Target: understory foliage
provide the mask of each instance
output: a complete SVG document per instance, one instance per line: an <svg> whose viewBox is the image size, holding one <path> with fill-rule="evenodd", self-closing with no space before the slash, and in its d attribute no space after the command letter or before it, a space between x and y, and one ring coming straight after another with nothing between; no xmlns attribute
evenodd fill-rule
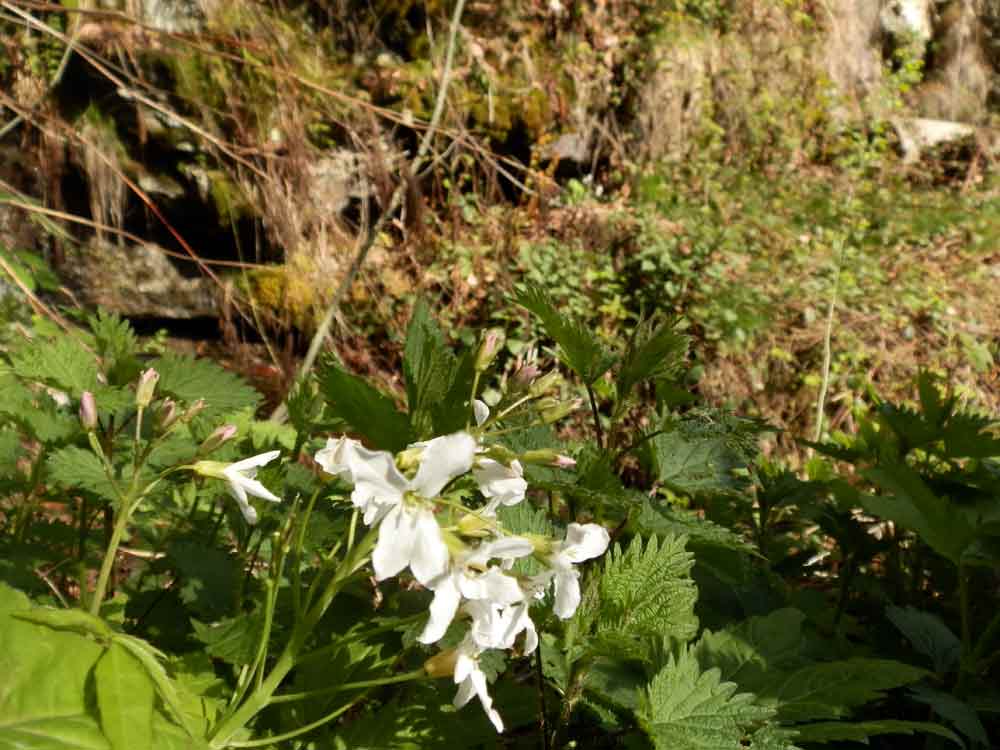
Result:
<svg viewBox="0 0 1000 750"><path fill-rule="evenodd" d="M122 319L99 312L82 328L61 329L41 321L4 339L0 380L0 671L0 748L332 747L337 748L591 747L791 750L864 741L885 746L987 748L1000 698L995 687L1000 626L995 597L1000 556L1000 441L995 420L967 410L929 375L919 378L919 408L882 404L855 434L820 445L804 479L759 456L758 444L768 425L701 406L683 387L689 342L674 319L648 319L617 347L552 307L540 289L526 286L511 301L536 320L539 347L502 372L494 368L503 332L486 331L477 349L456 352L426 306L417 306L407 333L400 394L383 393L331 356L290 394L288 424L256 419L259 396L238 378L209 361L147 349Z"/></svg>

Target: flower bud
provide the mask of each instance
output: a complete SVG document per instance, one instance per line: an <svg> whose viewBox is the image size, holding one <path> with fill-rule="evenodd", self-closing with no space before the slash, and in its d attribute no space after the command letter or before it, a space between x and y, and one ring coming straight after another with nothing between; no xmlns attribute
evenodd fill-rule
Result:
<svg viewBox="0 0 1000 750"><path fill-rule="evenodd" d="M463 537L472 537L476 538L488 536L495 528L495 522L491 521L476 513L469 513L462 516L457 525L458 531Z"/></svg>
<svg viewBox="0 0 1000 750"><path fill-rule="evenodd" d="M142 373L139 379L136 392L136 403L138 407L143 408L147 407L152 400L159 377L158 373L151 367Z"/></svg>
<svg viewBox="0 0 1000 750"><path fill-rule="evenodd" d="M547 405L539 410L543 423L550 424L560 420L580 407L581 401L578 399L570 402L557 402L553 405ZM543 399L543 401L549 401L549 399Z"/></svg>
<svg viewBox="0 0 1000 750"><path fill-rule="evenodd" d="M205 409L206 405L204 399L199 399L190 405L181 418L185 423L190 421L202 411Z"/></svg>
<svg viewBox="0 0 1000 750"><path fill-rule="evenodd" d="M92 393L88 391L84 391L81 396L79 416L82 425L86 431L91 432L97 428L98 418L95 399Z"/></svg>
<svg viewBox="0 0 1000 750"><path fill-rule="evenodd" d="M162 401L159 407L157 418L157 425L160 430L165 432L173 426L181 416L177 409L176 403L171 399L167 398Z"/></svg>
<svg viewBox="0 0 1000 750"><path fill-rule="evenodd" d="M540 369L533 363L527 363L517 370L513 375L511 379L511 385L518 391L527 389L541 373Z"/></svg>
<svg viewBox="0 0 1000 750"><path fill-rule="evenodd" d="M520 459L522 463L552 466L556 468L565 469L570 468L576 465L576 461L570 457L556 452L550 449L540 449L536 450L531 450L521 454Z"/></svg>
<svg viewBox="0 0 1000 750"><path fill-rule="evenodd" d="M428 676L434 678L451 677L454 673L458 657L458 649L453 648L448 650L440 652L434 656L425 661L423 667Z"/></svg>
<svg viewBox="0 0 1000 750"><path fill-rule="evenodd" d="M222 445L236 436L238 429L235 425L227 424L218 428L204 440L198 450L199 455L205 455L211 453Z"/></svg>
<svg viewBox="0 0 1000 750"><path fill-rule="evenodd" d="M494 360L505 341L505 334L503 330L498 328L494 328L488 330L485 334L481 345L476 357L475 368L477 372L483 372L487 370Z"/></svg>
<svg viewBox="0 0 1000 750"><path fill-rule="evenodd" d="M537 397L542 396L550 390L561 381L561 374L556 370L552 370L534 381L529 388L530 395Z"/></svg>

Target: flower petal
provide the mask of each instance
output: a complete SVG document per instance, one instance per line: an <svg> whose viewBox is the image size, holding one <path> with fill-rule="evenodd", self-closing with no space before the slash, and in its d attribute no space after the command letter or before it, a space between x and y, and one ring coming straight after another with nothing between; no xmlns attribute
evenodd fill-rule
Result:
<svg viewBox="0 0 1000 750"><path fill-rule="evenodd" d="M434 598L429 608L430 618L418 639L421 643L428 644L436 642L444 635L456 614L461 600L461 596L454 575L447 575L434 590Z"/></svg>
<svg viewBox="0 0 1000 750"><path fill-rule="evenodd" d="M481 400L475 398L472 403L475 421L477 426L480 426L489 418L490 410L487 404Z"/></svg>
<svg viewBox="0 0 1000 750"><path fill-rule="evenodd" d="M281 499L273 494L262 484L257 480L244 476L240 476L236 478L227 477L230 481L231 485L238 486L249 495L273 502L280 503Z"/></svg>
<svg viewBox="0 0 1000 750"><path fill-rule="evenodd" d="M562 544L559 555L571 563L578 563L602 555L606 550L610 542L610 535L604 527L593 523L583 525L572 523L568 527L565 540Z"/></svg>
<svg viewBox="0 0 1000 750"><path fill-rule="evenodd" d="M227 467L231 470L242 473L247 471L267 464L280 455L280 450L266 452L231 464ZM253 474L248 475L253 476Z"/></svg>
<svg viewBox="0 0 1000 750"><path fill-rule="evenodd" d="M581 600L581 594L579 582L579 572L573 568L564 570L556 570L554 588L555 599L553 609L556 615L562 619L568 619L573 616Z"/></svg>
<svg viewBox="0 0 1000 750"><path fill-rule="evenodd" d="M527 488L527 483L523 477L523 469L519 461L514 460L509 467L497 461L487 458L480 458L476 463L473 474L482 494L490 500L483 512L491 516L499 505L510 506L515 505L524 499Z"/></svg>
<svg viewBox="0 0 1000 750"><path fill-rule="evenodd" d="M364 521L368 526L387 512L390 507L401 502L404 492L408 489L409 483L396 466L392 454L384 451L370 451L355 440L342 437L337 440L329 439L326 447L315 454L315 460L327 473L343 477L355 485L351 498L353 504L364 512Z"/></svg>
<svg viewBox="0 0 1000 750"><path fill-rule="evenodd" d="M249 525L255 525L258 519L257 511L249 504L246 494L238 485L229 484L227 488L230 494L237 503L244 518Z"/></svg>
<svg viewBox="0 0 1000 750"><path fill-rule="evenodd" d="M416 537L414 531L413 519L406 513L403 505L399 504L392 508L383 519L379 528L379 537L372 555L372 561L376 580L381 581L396 575L408 565Z"/></svg>
<svg viewBox="0 0 1000 750"><path fill-rule="evenodd" d="M478 442L468 433L459 432L453 434L436 438L423 444L424 449L416 475L411 484L412 489L422 497L430 499L437 497L447 484L453 479L465 473L471 468Z"/></svg>
<svg viewBox="0 0 1000 750"><path fill-rule="evenodd" d="M413 530L415 537L411 554L410 565L413 575L421 584L426 585L446 574L448 570L450 559L450 553L442 537L440 528L432 511L425 506L409 511L414 514Z"/></svg>

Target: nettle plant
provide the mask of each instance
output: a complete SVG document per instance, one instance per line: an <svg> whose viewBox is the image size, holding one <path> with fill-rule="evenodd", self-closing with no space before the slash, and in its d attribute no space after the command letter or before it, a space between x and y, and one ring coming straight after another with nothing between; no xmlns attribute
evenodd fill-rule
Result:
<svg viewBox="0 0 1000 750"><path fill-rule="evenodd" d="M693 407L679 388L688 343L671 321L643 322L621 351L611 351L587 329L562 315L533 287L514 299L537 316L577 383L536 357L498 378L492 370L503 334L486 331L477 350L455 354L424 306L417 306L407 333L403 365L406 408L329 359L288 397L289 425L253 419L259 396L238 378L209 362L173 354L148 355L123 320L99 313L85 330L65 332L42 325L4 352L0 380L0 520L0 747L140 748L598 746L640 748L778 748L920 730L962 742L939 723L850 719L891 690L930 677L927 670L883 658L832 655L802 612L781 603L753 617L724 620L714 631L699 628L699 583L715 590L758 566L759 554L740 535L662 497L746 496L755 480L757 423ZM593 426L566 440L553 427L580 406L575 388L586 397ZM483 711L459 710L475 696Z"/></svg>

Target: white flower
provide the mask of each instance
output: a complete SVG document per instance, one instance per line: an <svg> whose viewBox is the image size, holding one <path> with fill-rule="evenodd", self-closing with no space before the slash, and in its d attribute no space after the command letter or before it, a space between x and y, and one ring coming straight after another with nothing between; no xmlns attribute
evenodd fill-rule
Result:
<svg viewBox="0 0 1000 750"><path fill-rule="evenodd" d="M487 498L488 502L481 512L483 515L494 516L499 505L508 506L516 505L524 499L527 488L527 483L523 477L523 468L518 460L512 460L509 467L490 458L480 458L476 462L473 474L481 492Z"/></svg>
<svg viewBox="0 0 1000 750"><path fill-rule="evenodd" d="M428 582L427 586L435 592L430 608L430 619L418 639L425 644L433 643L441 638L454 618L462 599L480 601L499 607L504 607L523 599L524 595L517 580L495 567L487 567L490 559L499 558L507 565L515 559L532 554L533 546L529 540L517 537L503 537L491 542L484 542L477 547L457 554L446 574L437 579Z"/></svg>
<svg viewBox="0 0 1000 750"><path fill-rule="evenodd" d="M475 421L477 426L481 426L488 418L490 413L490 409L486 403L478 399L474 399L472 403Z"/></svg>
<svg viewBox="0 0 1000 750"><path fill-rule="evenodd" d="M365 523L370 525L380 520L379 538L372 556L376 580L382 580L394 576L409 565L415 578L425 585L447 573L450 555L434 515L432 500L438 496L448 483L471 468L477 446L476 440L468 433L460 432L411 445L405 453L419 454L419 464L412 480L406 478L397 467L391 453L368 451L356 441L344 438L328 441L327 447L316 454L316 460L329 474L342 475L355 484L351 502L363 512Z"/></svg>
<svg viewBox="0 0 1000 750"><path fill-rule="evenodd" d="M478 660L481 650L468 635L458 647L454 675L454 681L459 687L452 704L457 708L461 708L467 704L473 695L477 695L488 717L498 732L503 732L503 722L498 712L494 709L492 700L487 691L487 678L480 668Z"/></svg>
<svg viewBox="0 0 1000 750"><path fill-rule="evenodd" d="M604 527L597 524L582 524L571 523L568 527L565 540L554 545L548 560L551 568L535 577L533 582L539 586L546 586L549 580L554 580L554 611L561 619L567 619L574 614L581 600L579 580L580 574L573 565L601 555L605 552L610 542L610 535Z"/></svg>
<svg viewBox="0 0 1000 750"><path fill-rule="evenodd" d="M254 525L258 518L256 510L248 503L248 495L273 502L281 502L280 498L274 495L255 478L258 468L269 463L281 454L276 450L261 454L233 463L227 463L212 461L201 461L194 463L193 470L200 475L225 480L228 484L227 490L236 501L247 523Z"/></svg>

